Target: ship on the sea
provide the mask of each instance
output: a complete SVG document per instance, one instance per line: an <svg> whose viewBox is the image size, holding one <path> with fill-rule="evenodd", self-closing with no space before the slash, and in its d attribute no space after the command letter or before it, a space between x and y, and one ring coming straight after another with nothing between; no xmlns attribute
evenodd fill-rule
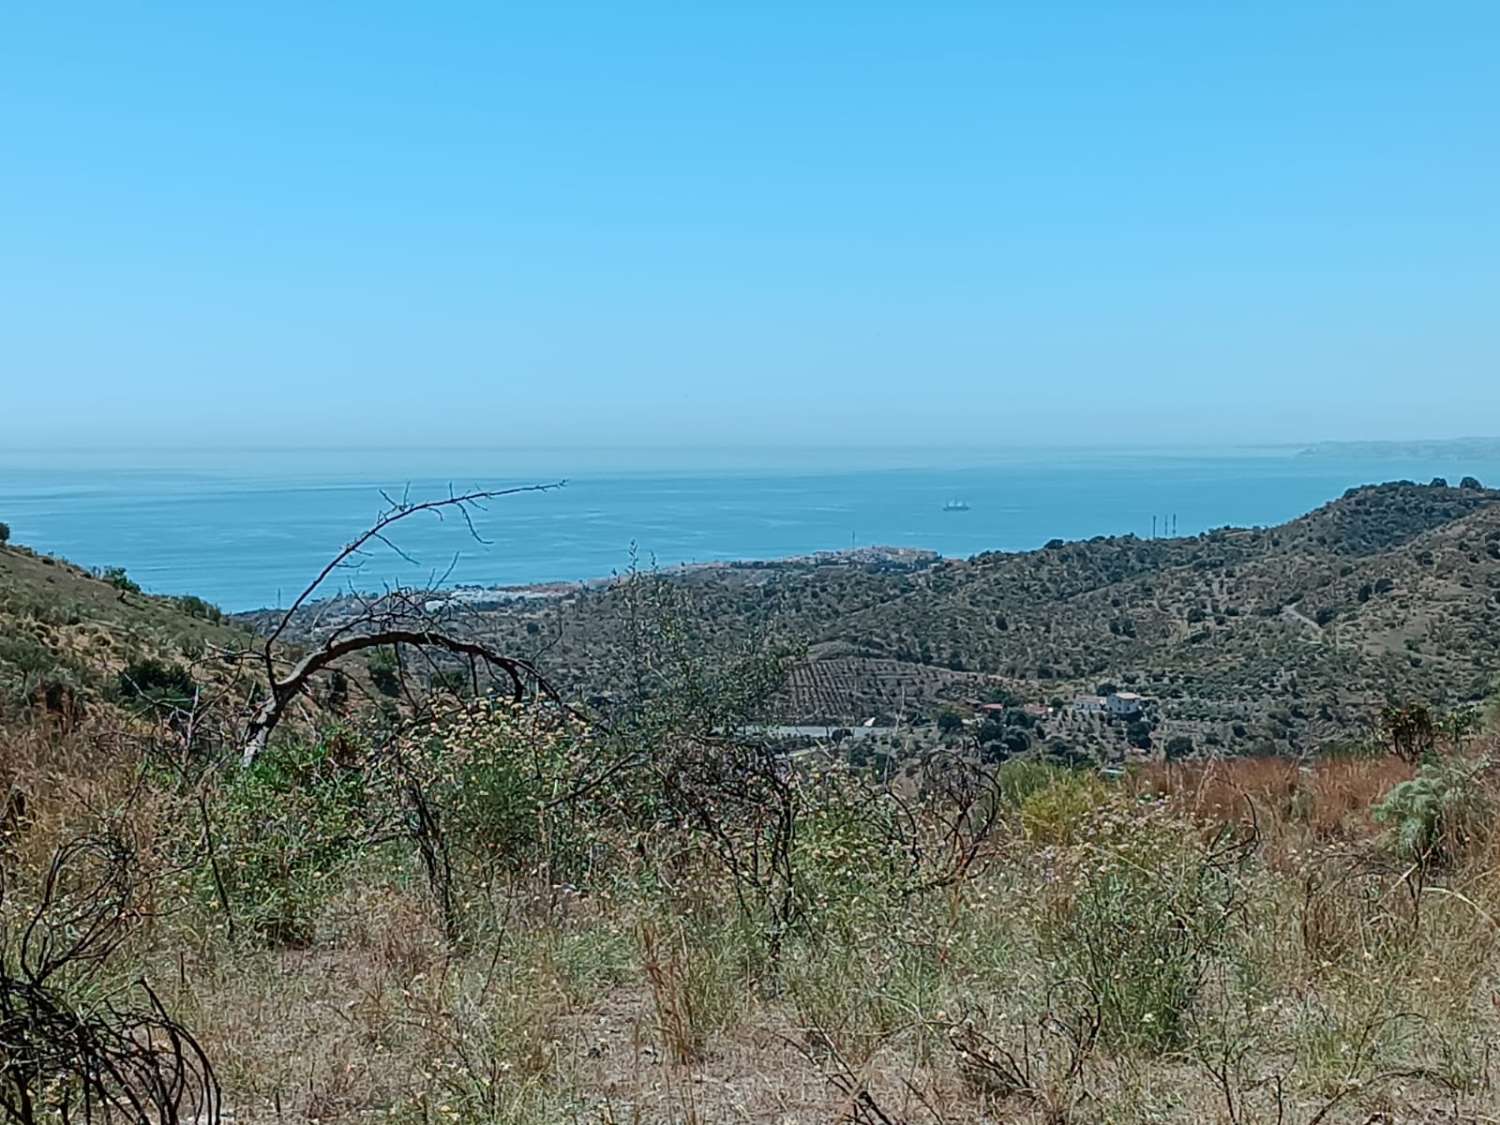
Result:
<svg viewBox="0 0 1500 1125"><path fill-rule="evenodd" d="M942 510L946 512L965 512L970 510L970 506L966 501L958 499L952 499L944 504Z"/></svg>

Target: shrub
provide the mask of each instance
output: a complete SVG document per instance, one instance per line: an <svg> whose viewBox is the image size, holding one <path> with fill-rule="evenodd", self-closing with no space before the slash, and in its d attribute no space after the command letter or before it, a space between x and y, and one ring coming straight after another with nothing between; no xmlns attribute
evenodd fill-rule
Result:
<svg viewBox="0 0 1500 1125"><path fill-rule="evenodd" d="M1059 771L1059 775L1050 785L1026 797L1021 804L1021 817L1023 828L1028 838L1041 845L1066 845L1078 842L1092 815L1109 800L1109 790L1097 777L1088 774Z"/></svg>
<svg viewBox="0 0 1500 1125"><path fill-rule="evenodd" d="M1389 826L1392 845L1404 860L1423 863L1451 861L1463 853L1474 830L1486 820L1490 811L1490 800L1477 779L1489 763L1482 759L1477 762L1429 762L1421 767L1416 777L1395 785L1371 811L1376 822Z"/></svg>
<svg viewBox="0 0 1500 1125"><path fill-rule="evenodd" d="M100 578L107 583L123 593L140 593L142 587L129 577L123 567L109 567L100 572Z"/></svg>
<svg viewBox="0 0 1500 1125"><path fill-rule="evenodd" d="M976 732L976 739L982 745L1003 742L1009 730L1003 717L988 715L981 723Z"/></svg>
<svg viewBox="0 0 1500 1125"><path fill-rule="evenodd" d="M1240 893L1243 852L1237 848L1202 844L1195 829L1157 804L1097 809L1088 819L1089 843L1066 854L1060 877L1044 907L1040 934L1044 954L1051 959L1059 982L1080 981L1092 995L1102 1036L1114 1046L1160 1052L1182 1044L1186 1021L1212 963L1230 949Z"/></svg>
<svg viewBox="0 0 1500 1125"><path fill-rule="evenodd" d="M185 595L172 599L178 608L191 617L205 620L215 623L221 623L225 616L222 610L201 598L191 595Z"/></svg>
<svg viewBox="0 0 1500 1125"><path fill-rule="evenodd" d="M372 684L382 694L393 697L399 695L401 686L399 663L393 650L380 649L371 654L367 662Z"/></svg>
<svg viewBox="0 0 1500 1125"><path fill-rule="evenodd" d="M119 699L141 711L184 710L192 706L198 691L198 686L187 669L181 665L160 660L153 657L135 659L117 674L116 694Z"/></svg>
<svg viewBox="0 0 1500 1125"><path fill-rule="evenodd" d="M1033 759L1017 759L1005 763L994 773L996 794L1004 804L1017 809L1021 808L1029 797L1069 778L1071 773L1063 768Z"/></svg>
<svg viewBox="0 0 1500 1125"><path fill-rule="evenodd" d="M595 787L586 796L549 811L549 804L575 785L599 751L581 724L569 718L480 701L463 706L454 704L429 731L402 747L403 760L411 782L420 786L430 809L449 839L461 842L467 856L485 868L516 872L546 870L554 882L566 879L582 882L604 834L627 806L642 816L649 811L639 794L625 794L624 785Z"/></svg>
<svg viewBox="0 0 1500 1125"><path fill-rule="evenodd" d="M215 854L198 867L200 894L212 902L222 893L234 921L276 945L302 945L310 940L322 905L353 857L382 835L382 826L394 820L400 805L381 799L382 771L347 763L349 743L338 736L322 742L275 744L251 765L226 779L213 812Z"/></svg>
<svg viewBox="0 0 1500 1125"><path fill-rule="evenodd" d="M872 797L871 791L835 772L811 778L804 795L805 807L798 819L792 859L799 892L806 900L853 905L859 901L882 901L908 886L910 854L904 849L899 807L894 801ZM820 905L819 917L827 913Z"/></svg>
<svg viewBox="0 0 1500 1125"><path fill-rule="evenodd" d="M1179 735L1169 738L1164 749L1167 760L1177 760L1191 755L1194 749L1193 741L1189 736Z"/></svg>
<svg viewBox="0 0 1500 1125"><path fill-rule="evenodd" d="M1392 753L1404 761L1415 764L1435 751L1437 730L1432 714L1426 706L1419 704L1388 704L1381 710L1380 721L1384 738Z"/></svg>
<svg viewBox="0 0 1500 1125"><path fill-rule="evenodd" d="M0 520L0 545L8 543L11 535L11 531L10 526L6 523Z"/></svg>
<svg viewBox="0 0 1500 1125"><path fill-rule="evenodd" d="M469 676L461 668L447 668L434 670L429 676L429 688L433 691L445 692L457 696L463 696L471 685Z"/></svg>

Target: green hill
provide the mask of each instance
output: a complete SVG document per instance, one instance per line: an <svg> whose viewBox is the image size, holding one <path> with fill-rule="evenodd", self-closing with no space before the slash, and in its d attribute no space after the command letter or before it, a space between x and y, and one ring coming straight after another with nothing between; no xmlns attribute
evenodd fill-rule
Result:
<svg viewBox="0 0 1500 1125"><path fill-rule="evenodd" d="M1308 749L1347 732L1389 695L1452 705L1484 697L1500 669L1500 491L1398 482L1361 488L1280 527L1219 530L1184 539L1099 538L1020 553L993 553L902 571L838 559L782 565L705 568L668 574L708 648L766 630L805 641L811 657L785 693L785 714L790 721L851 723L896 712L929 718L944 706L1005 691L1035 702L1062 700L1110 680L1157 699L1166 729L1250 750ZM534 654L559 681L579 693L621 684L631 613L627 585L579 591L559 601L519 603L484 611L476 627L503 646Z"/></svg>
<svg viewBox="0 0 1500 1125"><path fill-rule="evenodd" d="M253 635L209 605L193 597L168 598L144 595L122 574L104 578L65 561L33 553L24 547L0 546L0 723L34 707L69 712L112 698L121 671L136 662L153 659L168 665L194 666L197 676L213 675L216 653L241 651L251 643Z"/></svg>

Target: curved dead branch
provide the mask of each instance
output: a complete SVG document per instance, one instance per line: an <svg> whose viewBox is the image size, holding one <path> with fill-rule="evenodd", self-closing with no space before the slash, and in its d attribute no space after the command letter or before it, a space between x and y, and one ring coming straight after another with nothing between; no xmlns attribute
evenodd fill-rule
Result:
<svg viewBox="0 0 1500 1125"><path fill-rule="evenodd" d="M76 838L57 849L36 903L14 947L0 934L0 1124L21 1125L76 1121L104 1125L217 1125L220 1119L220 1088L207 1054L191 1033L171 1016L144 978L135 983L146 1005L120 1006L98 986L106 964L137 917L134 854L120 840L102 836Z"/></svg>
<svg viewBox="0 0 1500 1125"><path fill-rule="evenodd" d="M409 562L416 562L389 537L392 526L419 513L431 513L441 519L448 510L459 512L471 537L482 543L471 516L471 509L483 509L485 501L522 493L547 491L562 486L560 482L498 489L476 490L422 502L385 496L389 507L364 531L337 552L285 610L265 640L262 651L266 696L248 721L242 745L242 761L248 765L264 750L273 731L285 716L290 704L309 687L311 678L340 659L366 649L405 645L425 650L443 650L504 674L517 701L525 696L528 680L537 693L560 704L560 697L530 661L505 655L490 647L437 627L439 619L428 610L447 574L435 575L427 589L389 588L380 596L350 595L358 611L323 638L321 644L283 672L277 646L295 618L338 569L359 567L369 545L381 544Z"/></svg>
<svg viewBox="0 0 1500 1125"><path fill-rule="evenodd" d="M257 711L248 728L243 753L243 763L249 765L264 748L271 733L284 715L289 703L304 691L315 674L341 658L366 649L400 645L442 649L457 655L470 657L504 673L510 681L513 698L518 701L524 699L528 681L545 697L563 706L563 701L541 673L529 661L507 656L488 646L431 629L391 629L373 633L340 638L305 656L286 675L272 681L270 695Z"/></svg>
<svg viewBox="0 0 1500 1125"><path fill-rule="evenodd" d="M285 632L299 609L308 602L334 572L347 565L372 541L383 543L402 554L385 536L385 531L395 523L422 512L432 512L440 518L446 509L455 509L463 516L469 532L476 540L480 540L469 512L470 507L481 507L489 500L522 493L548 491L562 486L562 481L554 483L520 486L505 489L475 490L462 494L451 493L446 497L429 501L414 503L404 497L399 501L389 499L390 507L380 515L372 525L342 548L322 569L286 610L266 640L264 654L268 676L276 678L271 649Z"/></svg>

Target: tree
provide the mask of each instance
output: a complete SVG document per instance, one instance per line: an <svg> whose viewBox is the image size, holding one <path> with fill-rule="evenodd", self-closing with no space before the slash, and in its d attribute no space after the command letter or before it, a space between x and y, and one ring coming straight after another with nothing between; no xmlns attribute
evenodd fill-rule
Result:
<svg viewBox="0 0 1500 1125"><path fill-rule="evenodd" d="M349 681L347 675L340 669L334 669L330 676L330 680L326 698L326 705L335 712L340 712L347 706L349 695Z"/></svg>
<svg viewBox="0 0 1500 1125"><path fill-rule="evenodd" d="M982 722L977 733L977 739L981 745L1003 742L1008 730L1003 718L989 714Z"/></svg>
<svg viewBox="0 0 1500 1125"><path fill-rule="evenodd" d="M477 681L481 665L490 678L503 673L517 702L526 697L527 686L561 706L566 704L530 661L508 656L487 645L452 634L432 604L444 604L439 588L446 573L420 588L395 586L376 596L351 595L356 611L284 672L280 666L280 642L296 616L334 574L344 569L359 569L373 545L383 545L409 563L417 563L390 538L392 527L420 513L430 513L442 519L445 513L459 513L474 540L483 542L474 527L471 512L493 499L560 487L561 483L473 491L422 502L385 497L388 506L369 527L338 551L285 611L264 642L260 653L265 679L263 700L250 717L242 740L242 761L249 766L263 750L293 701L307 690L313 678L345 657L367 650L408 646L425 657L430 650L442 650L467 662L471 678Z"/></svg>
<svg viewBox="0 0 1500 1125"><path fill-rule="evenodd" d="M0 520L0 546L8 543L11 533L10 525Z"/></svg>
<svg viewBox="0 0 1500 1125"><path fill-rule="evenodd" d="M1436 744L1436 727L1430 710L1422 704L1386 704L1381 713L1382 731L1392 753L1403 761L1414 764L1431 754Z"/></svg>
<svg viewBox="0 0 1500 1125"><path fill-rule="evenodd" d="M987 702L1002 704L1007 707L1014 707L1022 705L1025 701L1023 696L1003 685L996 685L991 687L987 693Z"/></svg>
<svg viewBox="0 0 1500 1125"><path fill-rule="evenodd" d="M1031 737L1025 730L1017 729L1011 729L1003 739L1003 744L1010 755L1014 756L1022 754L1028 751L1032 745Z"/></svg>
<svg viewBox="0 0 1500 1125"><path fill-rule="evenodd" d="M191 711L199 689L188 670L181 665L160 660L153 657L145 657L131 662L117 674L116 692L120 699L144 711Z"/></svg>
<svg viewBox="0 0 1500 1125"><path fill-rule="evenodd" d="M399 695L401 684L399 672L399 662L394 649L381 649L372 653L366 661L372 683L378 691L385 695L394 697Z"/></svg>
<svg viewBox="0 0 1500 1125"><path fill-rule="evenodd" d="M1126 737L1130 745L1139 749L1148 749L1151 745L1151 728L1148 722L1141 719L1134 719L1126 726Z"/></svg>
<svg viewBox="0 0 1500 1125"><path fill-rule="evenodd" d="M461 668L439 668L429 673L429 689L444 692L457 696L462 696L469 685L469 679Z"/></svg>
<svg viewBox="0 0 1500 1125"><path fill-rule="evenodd" d="M1194 744L1190 737L1183 735L1176 735L1169 739L1164 748L1165 755L1168 761L1178 760L1191 755L1194 749Z"/></svg>
<svg viewBox="0 0 1500 1125"><path fill-rule="evenodd" d="M937 717L937 726L940 733L946 737L952 736L963 729L963 720L957 712L950 708L944 708Z"/></svg>
<svg viewBox="0 0 1500 1125"><path fill-rule="evenodd" d="M138 583L128 577L126 570L122 567L110 567L103 570L100 574L101 579L116 588L122 596L127 593L139 593L141 589Z"/></svg>
<svg viewBox="0 0 1500 1125"><path fill-rule="evenodd" d="M1483 486L1479 480L1472 476L1464 476L1460 482L1459 488L1465 490L1482 490Z"/></svg>

